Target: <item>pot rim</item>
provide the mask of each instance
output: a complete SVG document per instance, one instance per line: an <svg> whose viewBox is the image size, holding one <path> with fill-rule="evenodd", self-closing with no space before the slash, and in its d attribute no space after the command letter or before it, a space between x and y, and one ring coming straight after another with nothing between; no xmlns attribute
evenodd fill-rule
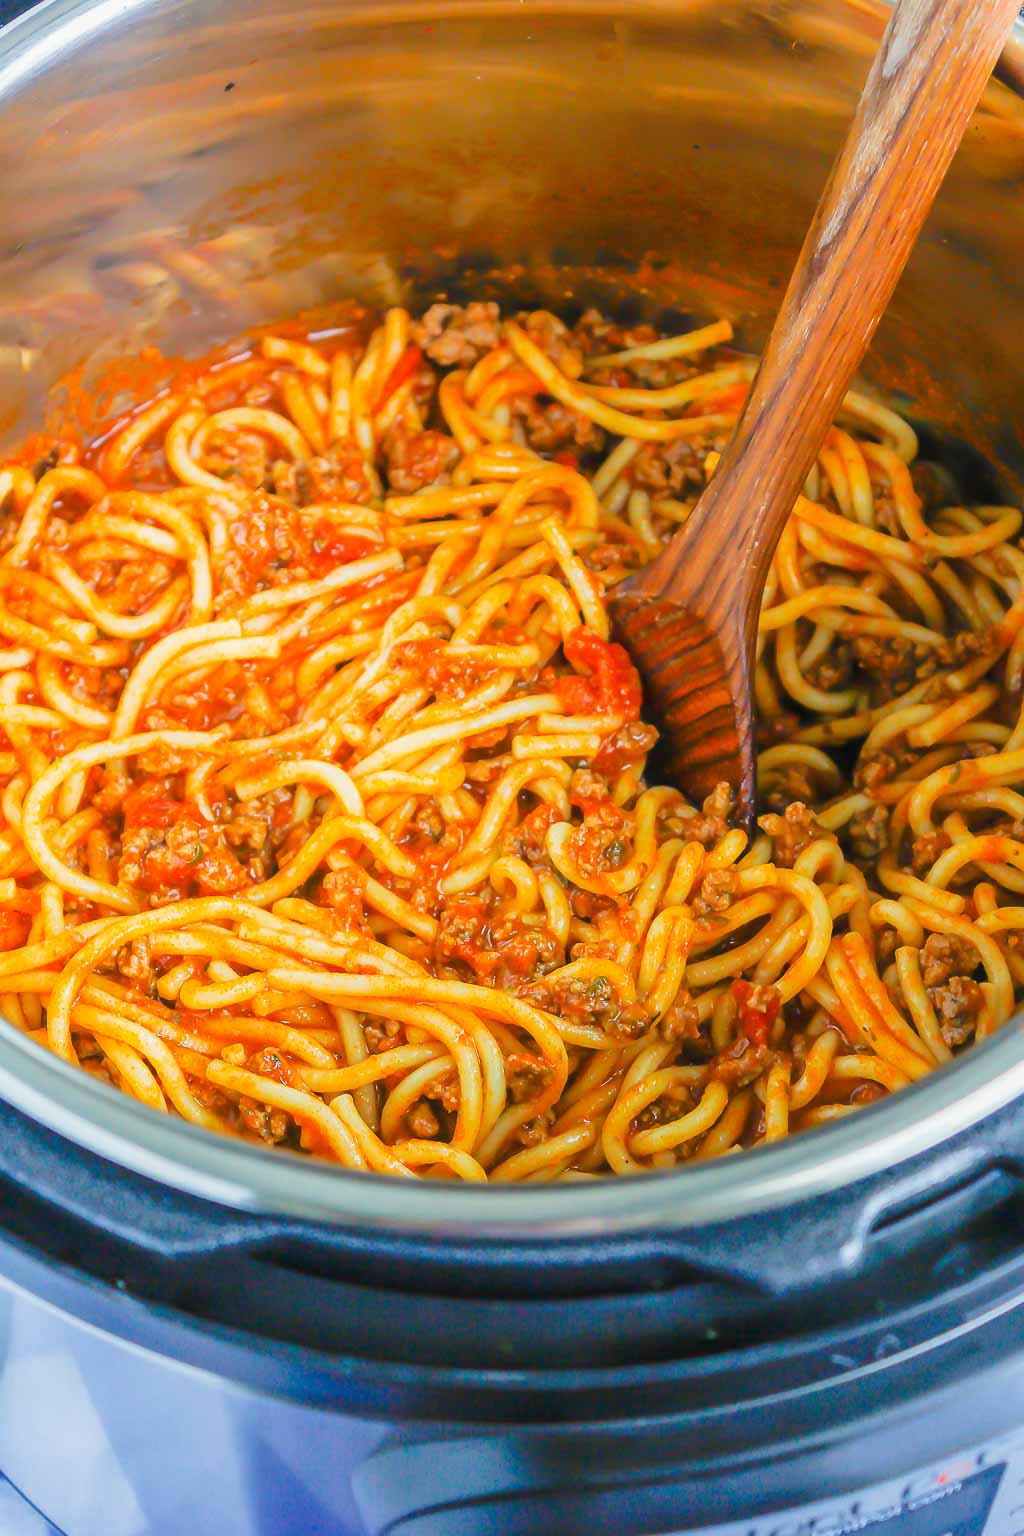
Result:
<svg viewBox="0 0 1024 1536"><path fill-rule="evenodd" d="M995 1036L933 1074L843 1120L743 1154L669 1172L527 1187L405 1182L380 1174L350 1171L294 1153L264 1149L162 1116L62 1061L51 1058L4 1020L0 1020L0 1098L57 1134L115 1164L164 1185L217 1204L263 1215L406 1234L441 1233L485 1239L579 1239L654 1231L681 1233L751 1216L836 1191L926 1153L998 1112L1024 1092L1024 1014L1018 1014Z"/></svg>

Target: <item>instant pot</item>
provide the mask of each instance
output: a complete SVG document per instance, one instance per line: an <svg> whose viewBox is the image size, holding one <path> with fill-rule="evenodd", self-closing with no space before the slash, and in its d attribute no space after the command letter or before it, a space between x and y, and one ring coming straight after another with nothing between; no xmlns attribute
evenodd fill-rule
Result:
<svg viewBox="0 0 1024 1536"><path fill-rule="evenodd" d="M1024 1530L1024 1045L1019 1020L933 1077L838 1124L747 1155L644 1178L491 1189L391 1182L208 1136L109 1091L0 1025L0 1532L97 1536L611 1536L1011 1536ZM0 33L0 431L10 441L52 413L90 411L93 431L120 405L109 360L146 344L192 353L289 313L325 314L346 295L379 305L470 293L574 311L594 301L624 318L728 315L746 346L760 345L885 22L885 6L866 0L349 0L300 7L281 0L47 0ZM865 367L866 385L933 427L923 442L968 482L1020 495L1024 448L1024 25L1009 45Z"/></svg>

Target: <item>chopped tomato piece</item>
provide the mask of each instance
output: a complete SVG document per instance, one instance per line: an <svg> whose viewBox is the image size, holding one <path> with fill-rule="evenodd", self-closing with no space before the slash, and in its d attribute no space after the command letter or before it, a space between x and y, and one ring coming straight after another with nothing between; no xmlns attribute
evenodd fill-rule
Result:
<svg viewBox="0 0 1024 1536"><path fill-rule="evenodd" d="M736 978L731 985L731 992L738 1005L741 1028L753 1045L765 1045L781 1004L781 997L776 988L771 986L757 986L741 978Z"/></svg>
<svg viewBox="0 0 1024 1536"><path fill-rule="evenodd" d="M554 678L552 685L568 713L584 715L616 715L627 721L638 720L642 701L640 678L625 649L619 645L605 640L590 628L580 627L567 637L563 648L566 659L580 675Z"/></svg>

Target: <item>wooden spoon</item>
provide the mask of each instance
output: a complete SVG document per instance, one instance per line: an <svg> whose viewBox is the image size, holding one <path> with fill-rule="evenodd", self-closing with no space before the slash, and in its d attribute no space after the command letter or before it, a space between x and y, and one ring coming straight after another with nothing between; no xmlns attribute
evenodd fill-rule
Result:
<svg viewBox="0 0 1024 1536"><path fill-rule="evenodd" d="M738 815L751 826L754 808L755 750L751 687L759 607L773 552L846 389L869 344L1018 11L1021 0L899 0L860 99L852 127L820 201L740 419L713 476L688 520L653 563L619 587L611 599L612 620L644 680L648 704L665 729L672 771L684 791L697 801L725 779L736 790Z"/></svg>

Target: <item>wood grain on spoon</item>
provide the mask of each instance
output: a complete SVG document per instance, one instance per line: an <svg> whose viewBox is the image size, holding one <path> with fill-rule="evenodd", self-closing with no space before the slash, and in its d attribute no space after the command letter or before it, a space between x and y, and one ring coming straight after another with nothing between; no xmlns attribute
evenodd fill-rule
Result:
<svg viewBox="0 0 1024 1536"><path fill-rule="evenodd" d="M616 590L611 603L613 619L643 678L649 707L665 731L674 776L684 791L697 800L725 779L737 790L739 814L749 823L753 817L755 754L751 683L760 599L777 542L845 391L868 346L1016 16L1020 0L903 0L896 6L865 86L850 132L819 203L742 415L716 471L689 519L650 566Z"/></svg>

